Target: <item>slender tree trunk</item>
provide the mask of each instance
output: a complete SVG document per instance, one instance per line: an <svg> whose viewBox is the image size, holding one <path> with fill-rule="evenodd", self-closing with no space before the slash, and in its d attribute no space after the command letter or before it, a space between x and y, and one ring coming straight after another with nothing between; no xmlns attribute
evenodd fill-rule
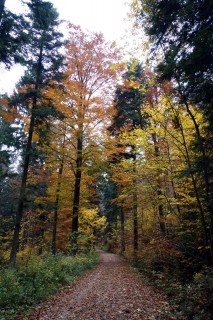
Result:
<svg viewBox="0 0 213 320"><path fill-rule="evenodd" d="M158 207L159 219L159 225L160 231L164 237L166 234L166 229L165 220L164 207L162 203L161 202L162 200L160 199L163 194L161 188L160 173L159 171L157 179L157 194L159 198L160 203L159 203ZM155 156L157 160L160 156L160 152L157 140L157 137L155 133L151 135L153 136L152 137L154 145L155 155Z"/></svg>
<svg viewBox="0 0 213 320"><path fill-rule="evenodd" d="M206 155L205 145L204 144L201 135L198 123L197 123L196 119L191 111L188 103L186 99L184 99L184 104L185 102L186 109L192 120L194 125L197 139L199 148L201 152L202 158L202 165L203 175L205 187L205 199L207 210L210 216L211 225L210 229L209 242L210 247L211 263L213 263L213 202L211 198L210 193L209 168L209 161Z"/></svg>
<svg viewBox="0 0 213 320"><path fill-rule="evenodd" d="M178 200L176 190L174 181L172 177L173 169L172 160L171 162L170 148L167 140L167 152L170 168L170 180L172 189L173 197ZM181 212L180 205L178 204L176 204L176 208L179 216L180 217Z"/></svg>
<svg viewBox="0 0 213 320"><path fill-rule="evenodd" d="M61 184L62 176L64 164L64 160L63 157L59 168L57 185L56 192L56 197L54 209L53 229L52 238L52 252L54 256L57 252L57 232L58 214L59 203Z"/></svg>
<svg viewBox="0 0 213 320"><path fill-rule="evenodd" d="M204 142L200 132L199 126L197 122L195 117L191 111L190 108L187 98L184 93L181 87L178 76L177 78L176 76L176 80L177 82L179 87L178 91L182 100L185 105L187 111L193 122L197 139L199 148L199 151L201 151L202 159L202 164L203 178L205 185L205 201L207 209L208 214L209 213L211 224L209 234L207 228L208 227L205 227L206 222L204 222L205 218L204 217L204 213L205 212L201 212L201 219L203 222L203 227L205 235L206 242L208 242L207 248L208 247L210 247L209 252L209 257L208 259L211 265L213 264L213 203L211 195L210 180L209 181L210 164L209 160L206 154L206 150ZM203 211L203 207L202 210Z"/></svg>
<svg viewBox="0 0 213 320"><path fill-rule="evenodd" d="M134 235L133 242L134 256L137 257L138 247L138 212L137 193L137 182L136 173L136 156L134 153L134 162L133 173L134 177L133 178L133 233Z"/></svg>
<svg viewBox="0 0 213 320"><path fill-rule="evenodd" d="M125 226L124 224L125 220L123 207L121 205L120 211L120 215L121 231L121 249L122 255L125 251L125 241L124 237L125 233Z"/></svg>
<svg viewBox="0 0 213 320"><path fill-rule="evenodd" d="M201 202L197 184L196 179L194 175L191 161L188 149L185 138L184 130L182 126L181 120L179 116L178 114L178 116L180 127L181 133L183 141L184 149L185 149L186 159L189 170L192 181L193 188L194 190L197 203L200 215L200 219L203 230L205 247L207 247L208 248L210 244L210 240L208 230L206 221L203 207ZM212 255L210 251L205 249L206 250L205 254L208 262L210 264L212 264Z"/></svg>
<svg viewBox="0 0 213 320"><path fill-rule="evenodd" d="M79 214L80 194L80 188L82 173L82 161L83 141L83 130L81 130L77 140L77 150L76 167L75 180L74 191L73 208L72 227L73 239L72 237L73 244L74 248L77 244L78 223Z"/></svg>
<svg viewBox="0 0 213 320"><path fill-rule="evenodd" d="M31 115L27 142L25 154L21 184L17 211L16 216L14 232L13 236L12 245L9 264L12 269L15 265L16 261L16 257L18 249L19 241L19 236L21 228L21 221L22 221L24 205L26 189L30 159L32 150L32 140L35 124L35 112L37 104L37 93L41 79L40 80L42 69L42 64L43 48L41 45L40 50L38 61L37 73L36 77L35 92L33 99Z"/></svg>
<svg viewBox="0 0 213 320"><path fill-rule="evenodd" d="M54 209L53 229L52 238L52 251L53 255L55 255L57 251L57 232L58 214L59 203L61 184L63 171L64 165L64 153L63 153L59 169L58 174L58 178L56 190L56 197ZM62 147L64 150L65 142L65 133L63 137Z"/></svg>
<svg viewBox="0 0 213 320"><path fill-rule="evenodd" d="M0 21L1 23L3 13L6 0L0 0Z"/></svg>
<svg viewBox="0 0 213 320"><path fill-rule="evenodd" d="M12 269L15 265L17 252L18 251L19 235L21 227L21 223L23 215L24 202L25 198L26 186L28 174L29 165L30 159L30 155L32 147L32 139L34 128L35 121L34 112L32 112L30 123L28 139L26 149L26 155L25 155L23 171L19 197L17 213L16 214L16 218L14 232L13 236L12 247L10 257L10 266Z"/></svg>

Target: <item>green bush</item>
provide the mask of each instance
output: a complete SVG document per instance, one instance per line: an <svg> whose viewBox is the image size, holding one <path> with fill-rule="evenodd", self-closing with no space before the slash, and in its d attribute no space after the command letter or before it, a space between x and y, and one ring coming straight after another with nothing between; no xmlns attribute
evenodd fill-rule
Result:
<svg viewBox="0 0 213 320"><path fill-rule="evenodd" d="M99 258L96 254L89 254L87 255L81 255L73 257L60 255L43 257L31 257L26 265L18 265L14 270L6 269L0 271L0 320L14 319L15 315L38 303L62 286L71 282L74 278L83 274L87 270L94 266L98 262Z"/></svg>

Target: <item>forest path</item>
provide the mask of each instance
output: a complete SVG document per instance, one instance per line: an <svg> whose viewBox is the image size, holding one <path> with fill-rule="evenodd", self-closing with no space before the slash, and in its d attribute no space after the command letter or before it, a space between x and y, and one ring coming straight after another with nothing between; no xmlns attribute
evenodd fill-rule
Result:
<svg viewBox="0 0 213 320"><path fill-rule="evenodd" d="M109 320L113 319L120 320L130 320L139 319L141 320L156 319L156 316L160 314L160 307L166 303L163 297L158 293L140 277L135 274L124 260L116 255L108 253L101 252L101 261L95 268L80 278L73 284L67 286L48 299L44 305L29 315L22 318L22 320Z"/></svg>

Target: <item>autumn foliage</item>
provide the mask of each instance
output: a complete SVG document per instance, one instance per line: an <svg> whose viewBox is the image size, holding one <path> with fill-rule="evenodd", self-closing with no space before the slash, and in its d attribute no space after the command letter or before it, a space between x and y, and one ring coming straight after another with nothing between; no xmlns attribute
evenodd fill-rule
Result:
<svg viewBox="0 0 213 320"><path fill-rule="evenodd" d="M188 69L180 75L166 72L171 67L169 57L155 69L135 59L125 62L121 61L121 55L115 44L106 42L102 34L82 31L81 27L68 23L69 39L63 48L65 61L58 52L59 44L53 36L49 40L49 28L46 32L47 40L37 32L34 41L38 45L35 56L29 53L28 70L11 97L2 96L0 100L0 223L0 259L5 265L10 258L12 268L16 261L28 261L31 256L62 253L74 255L100 247L123 255L161 287L165 288L178 306L181 319L191 319L197 301L190 288L198 289L199 302L195 316L200 309L208 320L211 304L200 293L205 286L207 294L213 289L206 283L212 271L213 256L212 239L213 224L212 211L212 155L210 122L209 104L206 113L203 106L206 100L200 96L198 75L194 84ZM181 295L191 294L191 307L185 311ZM140 7L137 0L132 2L136 15ZM149 7L144 4L144 15L151 17ZM53 9L52 17L55 22L55 14Z"/></svg>

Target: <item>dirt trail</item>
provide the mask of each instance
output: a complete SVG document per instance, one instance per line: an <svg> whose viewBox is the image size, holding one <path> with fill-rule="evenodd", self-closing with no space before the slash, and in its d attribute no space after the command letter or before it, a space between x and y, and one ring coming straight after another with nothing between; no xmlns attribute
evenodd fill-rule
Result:
<svg viewBox="0 0 213 320"><path fill-rule="evenodd" d="M101 253L101 261L97 267L79 279L73 284L67 286L48 300L42 307L26 317L23 317L19 320L109 320L113 319L120 320L131 320L138 319L142 320L155 319L159 315L162 304L165 304L164 298L143 280L133 273L124 260L113 254L105 253Z"/></svg>

